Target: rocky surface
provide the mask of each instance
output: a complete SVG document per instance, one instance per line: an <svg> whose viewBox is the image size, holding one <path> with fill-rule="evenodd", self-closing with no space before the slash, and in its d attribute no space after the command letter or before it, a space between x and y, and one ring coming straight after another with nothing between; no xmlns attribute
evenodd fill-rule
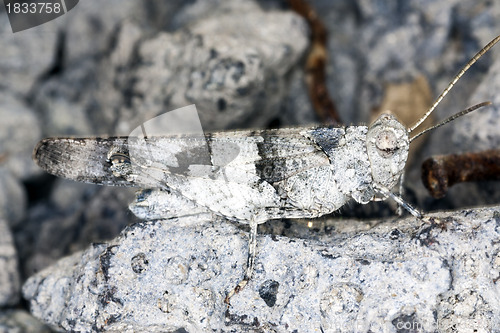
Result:
<svg viewBox="0 0 500 333"><path fill-rule="evenodd" d="M18 268L18 259L15 247L14 246L13 237L6 220L0 218L0 254L1 252L0 261L0 306L3 307L15 305L19 300L19 294L21 282L20 280Z"/></svg>
<svg viewBox="0 0 500 333"><path fill-rule="evenodd" d="M17 333L48 333L53 332L50 328L42 323L25 310L15 309L10 309L6 310L0 311L0 332Z"/></svg>
<svg viewBox="0 0 500 333"><path fill-rule="evenodd" d="M16 244L23 244L17 249L22 260L21 265L22 275L27 277L54 263L63 256L75 251L87 248L90 243L106 240L115 236L127 225L137 221L137 218L126 209L128 203L134 198L133 190L117 191L111 188L105 188L83 184L73 184L68 181L56 183L48 203L40 203L31 208L27 217L22 226L22 232L16 232Z"/></svg>
<svg viewBox="0 0 500 333"><path fill-rule="evenodd" d="M11 94L4 94L0 93L0 118L2 121L0 135L0 165L2 170L8 170L12 175L11 177L17 179L26 179L40 170L33 164L31 157L33 146L41 138L41 132L40 123L34 110L30 107L21 99Z"/></svg>
<svg viewBox="0 0 500 333"><path fill-rule="evenodd" d="M176 219L166 221L140 222L126 229L120 236L108 243L95 244L83 253L78 252L30 278L23 287L24 297L30 302L32 313L58 329L69 331L93 331L121 332L127 330L157 332L184 330L189 332L230 331L248 332L256 330L269 332L290 331L403 332L410 327L416 332L470 332L475 329L481 332L493 331L500 326L498 301L498 282L500 275L500 211L496 208L439 213L432 216L443 222L442 226L426 224L412 218L397 221L387 220L368 230L359 222L346 220L315 230L305 228L293 238L268 235L259 235L255 275L244 290L233 297L228 308L224 302L225 294L238 283L244 269L247 235L235 225L223 221L187 227L183 224L193 222Z"/></svg>
<svg viewBox="0 0 500 333"><path fill-rule="evenodd" d="M237 1L221 4L215 13L207 15L174 32L158 32L152 35L131 18L121 21L109 38L113 42L108 47L106 56L97 60L76 58L59 77L48 80L42 84L36 94L35 101L41 108L48 134L109 134L128 135L132 129L142 123L163 113L191 104L196 104L205 130L232 128L246 126L263 127L279 113L279 104L286 91L286 75L294 69L308 44L307 27L302 19L290 12L281 11L265 12L254 2Z"/></svg>
<svg viewBox="0 0 500 333"><path fill-rule="evenodd" d="M90 243L113 239L124 226L138 221L127 209L133 191L72 183L47 177L30 162L32 147L43 136L127 135L129 130L162 112L194 103L198 106L205 130L212 129L303 125L317 122L304 86L303 57L307 47L308 27L281 1L207 1L109 0L96 5L91 2L81 2L65 16L32 29L12 35L3 6L0 6L0 47L2 51L0 62L0 215L14 231L16 251L4 253L17 253L19 259L18 274L21 280L53 264L63 256L88 247ZM387 85L411 82L423 74L436 97L468 59L499 32L500 3L493 1L426 1L403 3L394 0L385 2L310 0L328 31L328 87L346 124L368 122L372 111L382 102ZM412 158L406 178L407 199L424 211L500 203L499 183L463 184L453 187L446 198L438 201L430 198L420 181L420 163L430 155L498 147L498 55L500 50L498 45L478 62L459 83L436 111L435 119L442 119L475 103L490 99L494 105L433 132ZM449 318L449 326L457 317L472 328L475 319L488 318L491 301L477 291L488 286L485 279L479 286L443 296L443 304L458 304L453 313L440 306L439 318ZM226 255L237 266L224 284L211 288L211 294L219 297L240 278L246 250L243 234L230 225L212 232L225 237ZM264 308L273 309L281 305L279 296L274 302L274 293L283 291L283 280L264 277L261 270L261 279L249 289ZM238 322L249 330L254 329L241 314L250 313L237 295L229 314L225 316L219 303L222 327L234 327ZM401 310L395 306L384 318L393 324L415 320L428 326L448 328L426 320L425 311ZM294 231L303 229L291 220L262 225L261 233L290 236L291 244L301 244ZM373 203L361 210L353 204L337 213L358 217L388 216L394 213L380 203ZM348 314L323 310L325 318L341 322ZM45 322L62 323L65 313L55 313L42 317ZM358 299L359 284L339 296L343 299ZM181 322L184 314L173 319L170 327L196 327ZM386 274L381 289L400 283ZM8 322L8 331L25 330L13 320ZM19 318L7 308L0 314L1 318ZM320 297L309 304L335 304ZM292 250L281 240L276 251ZM491 330L498 330L499 324L488 320ZM478 309L473 314L465 304L472 304ZM456 243L465 246L459 232ZM275 244L263 235L259 241ZM478 320L476 328L480 331L485 327ZM236 239L232 253L227 247ZM296 308L293 316L300 316L301 309ZM335 329L323 322L326 331ZM20 297L12 294L10 304ZM180 304L175 298L167 303ZM348 303L360 313L355 303ZM286 322L272 319L267 322ZM84 262L73 256L75 262Z"/></svg>
<svg viewBox="0 0 500 333"><path fill-rule="evenodd" d="M26 193L20 181L16 178L13 175L10 171L0 167L0 188L2 188L0 195L0 218L9 223L11 227L17 225L22 222L26 212Z"/></svg>

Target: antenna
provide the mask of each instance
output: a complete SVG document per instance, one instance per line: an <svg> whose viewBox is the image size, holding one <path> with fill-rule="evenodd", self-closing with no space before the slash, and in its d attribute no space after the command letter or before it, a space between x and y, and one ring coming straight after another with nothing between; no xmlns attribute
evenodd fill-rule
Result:
<svg viewBox="0 0 500 333"><path fill-rule="evenodd" d="M447 87L439 96L428 111L424 115L424 116L417 121L414 125L409 128L408 132L410 133L414 130L431 114L457 82L474 63L478 60L500 40L500 35L492 40L477 53L474 56L461 70L454 78ZM473 106L473 110L463 113L465 114L485 105L481 105L477 107ZM460 116L458 116L450 120L447 120L453 117L447 119L446 123ZM467 110L465 110L456 115L460 114ZM442 122L438 127L444 124ZM412 139L416 138L416 135Z"/></svg>
<svg viewBox="0 0 500 333"><path fill-rule="evenodd" d="M487 102L483 102L475 105L457 113L451 116L443 121L420 132L409 139L410 143L417 138L423 134L431 130L435 129L444 125L447 123L452 121L471 112L480 108L484 106L491 105L492 103L488 101Z"/></svg>

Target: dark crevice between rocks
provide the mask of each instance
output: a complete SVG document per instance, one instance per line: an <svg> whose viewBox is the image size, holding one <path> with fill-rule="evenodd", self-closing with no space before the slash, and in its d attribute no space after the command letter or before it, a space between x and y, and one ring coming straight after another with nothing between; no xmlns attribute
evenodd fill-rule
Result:
<svg viewBox="0 0 500 333"><path fill-rule="evenodd" d="M34 80L33 86L31 88L26 97L26 100L29 105L33 105L36 98L37 93L41 85L48 80L53 77L59 76L63 73L65 69L66 51L66 33L63 31L59 31L56 42L52 64L47 68L45 72L42 72L40 76Z"/></svg>
<svg viewBox="0 0 500 333"><path fill-rule="evenodd" d="M46 200L49 198L55 183L57 179L55 176L45 173L39 176L30 178L24 181L23 184L26 190L28 202L28 208L32 207L41 201Z"/></svg>

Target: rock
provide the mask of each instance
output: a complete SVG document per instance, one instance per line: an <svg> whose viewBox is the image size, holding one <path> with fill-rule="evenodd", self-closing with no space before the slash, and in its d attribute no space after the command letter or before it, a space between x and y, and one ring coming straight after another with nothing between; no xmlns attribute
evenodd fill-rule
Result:
<svg viewBox="0 0 500 333"><path fill-rule="evenodd" d="M252 2L229 3L215 8L210 15L203 15L183 29L173 32L161 32L151 35L150 31L130 18L116 22L116 29L108 36L113 41L101 58L84 57L78 62L73 63L59 76L51 78L42 83L37 91L35 101L44 117L46 130L49 135L129 134L131 130L146 121L166 112L195 103L205 130L232 128L245 126L262 127L278 114L281 100L284 96L288 80L287 76L296 66L308 45L307 27L301 18L288 11L264 11Z"/></svg>
<svg viewBox="0 0 500 333"><path fill-rule="evenodd" d="M17 333L48 333L52 332L48 327L44 325L25 310L14 310L6 310L0 311L0 332Z"/></svg>
<svg viewBox="0 0 500 333"><path fill-rule="evenodd" d="M8 20L8 16L4 12L2 6L2 14L0 18L0 47L2 50L2 56L0 60L0 73L2 73L2 81L0 85L2 93L10 93L23 95L27 95L34 86L37 78L41 76L51 68L55 59L55 55L58 36L56 31L49 25L42 25L34 29L13 33Z"/></svg>
<svg viewBox="0 0 500 333"><path fill-rule="evenodd" d="M194 103L197 107L204 130L232 128L240 127L244 124L250 127L262 127L278 114L280 101L283 97L287 81L286 76L297 63L308 45L307 29L303 20L289 12L277 11L265 12L251 2L245 4L241 1L239 6L223 6L211 15L205 16L187 29L172 34L162 33L141 43L138 48L137 66L132 69L129 85L131 107L128 112L151 118L163 112ZM138 120L132 121L125 112L120 119L119 128L124 128L133 124L138 124Z"/></svg>
<svg viewBox="0 0 500 333"><path fill-rule="evenodd" d="M329 31L328 48L329 61L328 76L328 85L344 122L367 122L371 110L380 103L386 83L411 81L421 74L434 78L439 72L443 59L441 59L444 46L452 24L452 15L457 4L453 1L447 2L424 2L403 7L396 1L390 1L383 4L367 1L359 1L355 3L343 3L331 4L331 2L317 0L313 5Z"/></svg>
<svg viewBox="0 0 500 333"><path fill-rule="evenodd" d="M356 221L338 221L321 231L303 230L302 239L259 234L255 274L247 286L231 299L231 305L227 308L223 301L226 294L241 279L246 257L247 235L235 225L221 221L186 228L179 219L138 223L125 230L119 237L108 243L96 244L84 252L74 254L30 278L23 287L24 296L30 303L33 314L58 330L115 332L126 330L155 332L181 330L201 332L210 331L265 331L334 332L340 327L349 332L384 331L395 332L410 327L423 331L466 332L479 327L486 332L500 328L500 316L496 294L496 284L500 276L499 261L500 212L498 207L432 214L447 227L432 226L411 218L396 221L385 220L371 230L354 232L344 227Z"/></svg>
<svg viewBox="0 0 500 333"><path fill-rule="evenodd" d="M18 180L7 170L0 168L0 187L3 191L0 191L0 219L8 222L11 227L19 225L26 214L26 194L24 189Z"/></svg>
<svg viewBox="0 0 500 333"><path fill-rule="evenodd" d="M4 219L0 217L0 253L2 254L0 257L0 306L2 307L15 305L19 300L20 285L21 283L18 271L18 267L16 250L14 246L13 238L11 232L7 223Z"/></svg>
<svg viewBox="0 0 500 333"><path fill-rule="evenodd" d="M31 154L34 146L42 136L40 127L40 123L32 109L19 99L8 93L0 93L0 167L8 169L15 178L20 179L26 179L39 172L39 168L34 165L31 158Z"/></svg>
<svg viewBox="0 0 500 333"><path fill-rule="evenodd" d="M65 255L87 247L89 243L113 238L128 224L135 222L137 218L127 210L127 206L133 197L133 189L104 188L87 184L74 184L69 181L62 181L55 184L52 194L52 200L45 203L40 203L31 209L27 218L24 222L21 230L16 233L16 242L24 245L18 249L21 260L21 270L25 276L29 276L52 264Z"/></svg>
<svg viewBox="0 0 500 333"><path fill-rule="evenodd" d="M478 103L486 101L492 102L492 105L486 107L482 110L462 119L452 126L452 135L451 139L454 147L462 151L478 151L482 150L495 149L500 146L500 133L498 130L500 127L500 97L497 93L500 88L500 61L496 60L490 67L486 75L474 90L467 104L471 106ZM494 49L493 55L500 55L500 51Z"/></svg>
<svg viewBox="0 0 500 333"><path fill-rule="evenodd" d="M102 3L98 6L85 2L79 2L74 10L70 11L59 19L54 22L64 34L64 57L62 66L67 67L77 66L83 63L90 58L97 58L109 49L110 37L117 26L118 22L129 19L135 19L140 20L144 18L141 15L142 11L139 4L132 0L110 0Z"/></svg>

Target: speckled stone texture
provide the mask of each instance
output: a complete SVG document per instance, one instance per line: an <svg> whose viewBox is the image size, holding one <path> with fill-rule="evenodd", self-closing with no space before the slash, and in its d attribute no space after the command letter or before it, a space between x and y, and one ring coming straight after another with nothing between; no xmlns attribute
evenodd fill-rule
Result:
<svg viewBox="0 0 500 333"><path fill-rule="evenodd" d="M204 130L235 128L246 126L262 127L279 114L281 100L286 94L288 75L298 69L297 65L308 46L308 27L304 20L292 12L283 10L265 11L254 1L229 1L218 4L189 24L175 31L158 31L152 33L133 17L122 18L108 37L112 42L105 46L105 56L92 58L91 53L84 59L74 56L67 60L67 68L58 78L51 78L41 83L35 93L35 103L39 106L47 133L51 135L127 134L138 125L165 112L196 103ZM73 27L68 34L76 33ZM69 42L68 49L75 45Z"/></svg>
<svg viewBox="0 0 500 333"><path fill-rule="evenodd" d="M13 237L6 220L0 217L0 307L3 307L15 305L19 300L19 294L21 281L20 280L18 268L18 259L16 250L14 246Z"/></svg>
<svg viewBox="0 0 500 333"><path fill-rule="evenodd" d="M0 311L0 332L13 333L48 333L53 332L49 327L43 324L31 315L28 311L20 309L8 309Z"/></svg>
<svg viewBox="0 0 500 333"><path fill-rule="evenodd" d="M58 329L87 332L94 330L111 332L136 331L162 332L183 329L189 332L206 332L214 330L250 332L256 330L271 332L291 331L304 332L403 332L402 328L414 327L416 332L471 332L474 328L481 332L491 332L500 326L498 281L500 276L500 211L497 207L434 214L444 225L428 225L412 218L384 221L368 231L360 224L357 231L348 231L360 222L346 220L315 231L305 228L294 238L259 235L255 275L244 290L231 299L231 306L227 307L223 302L225 295L241 279L246 252L246 234L235 225L222 221L187 227L179 220L138 223L126 229L119 237L108 243L96 244L86 251L63 259L53 266L31 277L23 287L24 296L30 303L33 314Z"/></svg>

